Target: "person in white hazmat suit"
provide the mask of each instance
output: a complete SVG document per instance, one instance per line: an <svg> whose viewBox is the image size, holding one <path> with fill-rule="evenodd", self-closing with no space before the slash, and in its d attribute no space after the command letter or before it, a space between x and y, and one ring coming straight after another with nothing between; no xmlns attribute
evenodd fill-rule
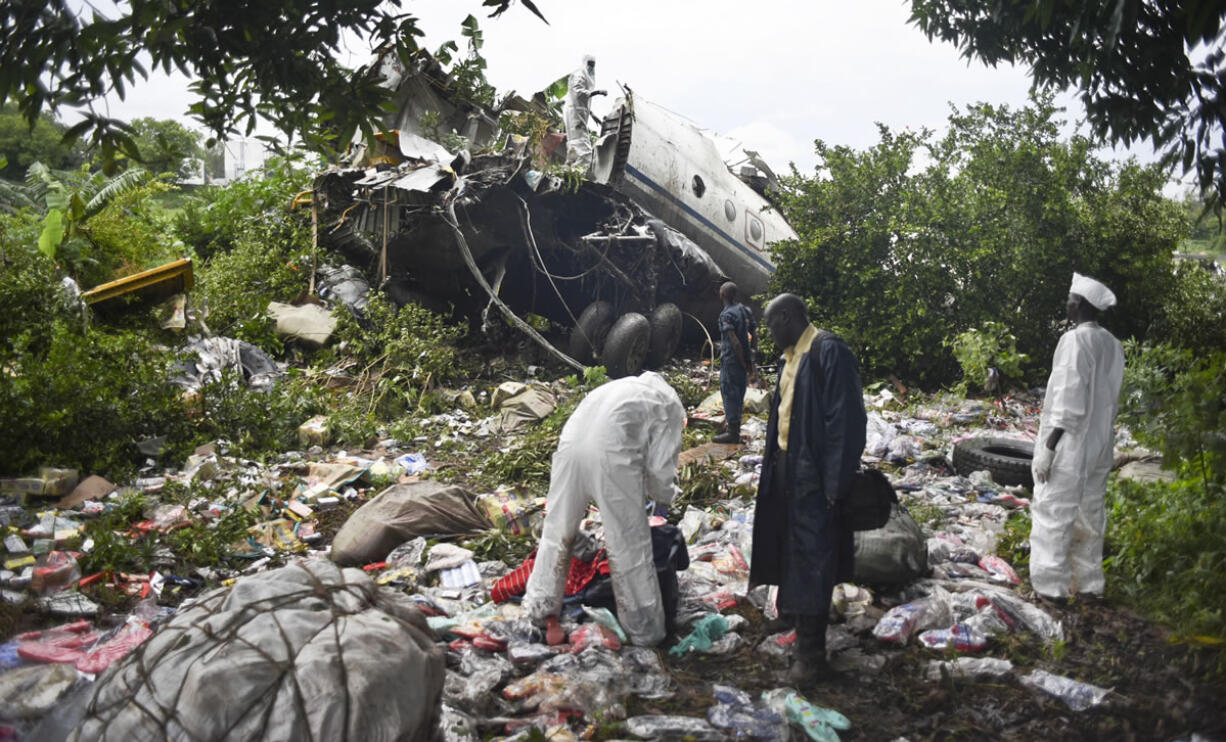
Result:
<svg viewBox="0 0 1226 742"><path fill-rule="evenodd" d="M592 500L599 506L618 618L632 644L653 647L666 637L665 616L654 561L646 506L651 500L659 504L671 503L677 491L674 482L685 412L678 395L663 377L651 371L635 377L626 377L606 383L587 394L564 426L553 460L544 524L534 568L527 582L523 605L530 617L539 621L560 613L574 539Z"/></svg>
<svg viewBox="0 0 1226 742"><path fill-rule="evenodd" d="M1104 499L1108 475L1113 463L1114 423L1124 371L1124 356L1121 342L1096 322L1099 312L1115 305L1117 299L1106 285L1075 272L1067 304L1068 318L1075 326L1060 337L1044 399L1032 467L1035 483L1030 540L1030 575L1033 588L1042 599L1062 604L1074 590L1083 597L1101 597L1104 587L1102 552L1106 518Z"/></svg>
<svg viewBox="0 0 1226 742"><path fill-rule="evenodd" d="M590 166L592 159L592 146L589 134L588 122L591 115L590 102L591 97L607 94L605 90L594 90L595 60L593 56L588 55L583 58L581 66L570 75L564 110L564 120L567 137L567 164L577 165L586 168Z"/></svg>

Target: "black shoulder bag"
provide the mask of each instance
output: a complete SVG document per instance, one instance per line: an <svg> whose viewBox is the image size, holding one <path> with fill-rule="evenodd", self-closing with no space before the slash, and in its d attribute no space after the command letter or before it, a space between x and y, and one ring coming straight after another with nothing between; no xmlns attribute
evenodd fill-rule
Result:
<svg viewBox="0 0 1226 742"><path fill-rule="evenodd" d="M837 503L844 525L854 531L866 531L879 529L885 526L898 499L895 490L884 473L869 466L858 470L852 474L852 481L848 494ZM827 331L820 330L815 344L837 336ZM819 379L824 389L824 371L818 364Z"/></svg>

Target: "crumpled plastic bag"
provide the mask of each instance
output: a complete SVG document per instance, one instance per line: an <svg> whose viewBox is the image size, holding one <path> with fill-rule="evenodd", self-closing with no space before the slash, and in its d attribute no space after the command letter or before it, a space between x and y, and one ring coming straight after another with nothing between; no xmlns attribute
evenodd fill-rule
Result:
<svg viewBox="0 0 1226 742"><path fill-rule="evenodd" d="M1023 684L1036 688L1064 702L1070 709L1081 712L1102 703L1104 699L1112 690L1053 674L1041 669L1036 669L1020 680Z"/></svg>
<svg viewBox="0 0 1226 742"><path fill-rule="evenodd" d="M953 623L951 602L948 592L939 587L935 587L931 595L891 608L878 622L872 633L880 640L905 644L915 631L949 625Z"/></svg>
<svg viewBox="0 0 1226 742"><path fill-rule="evenodd" d="M817 742L838 742L839 738L836 730L848 730L852 727L850 720L838 711L812 704L792 688L781 688L763 692L762 699L767 706L781 714L803 729L809 737Z"/></svg>
<svg viewBox="0 0 1226 742"><path fill-rule="evenodd" d="M689 634L669 650L669 654L675 657L681 657L691 650L707 650L711 648L714 642L728 632L730 627L727 618L719 614L710 614L698 620Z"/></svg>

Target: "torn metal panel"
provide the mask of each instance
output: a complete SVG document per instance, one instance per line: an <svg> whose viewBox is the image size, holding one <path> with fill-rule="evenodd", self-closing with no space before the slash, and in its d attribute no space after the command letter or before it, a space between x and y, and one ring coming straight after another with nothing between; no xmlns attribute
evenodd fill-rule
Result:
<svg viewBox="0 0 1226 742"><path fill-rule="evenodd" d="M406 159L441 163L449 161L454 156L440 144L407 130L401 130L398 138L400 152Z"/></svg>
<svg viewBox="0 0 1226 742"><path fill-rule="evenodd" d="M137 296L150 299L159 299L190 290L194 284L191 258L185 258L100 285L82 293L81 297L87 304L96 305L123 296Z"/></svg>
<svg viewBox="0 0 1226 742"><path fill-rule="evenodd" d="M401 179L356 177L352 171L337 170L322 174L316 183L326 244L363 253L367 265L382 242L384 224L380 216L386 202L390 211L388 245L389 275L419 291L425 291L476 317L485 306L485 297L477 307L470 282L455 279L467 268L440 213L446 203L455 203L457 221L477 265L491 283L500 266L507 274L501 294L519 311L536 313L568 326L585 306L600 297L611 301L622 311L648 311L662 301L698 306L715 297L716 287L726 276L698 246L610 188L586 181L570 192L560 179L526 170L524 159L495 154L475 156L466 173L449 187L422 190L439 185L439 168L394 169ZM385 202L385 190L396 192L404 181L419 188L413 195L424 198L412 208L394 196Z"/></svg>
<svg viewBox="0 0 1226 742"><path fill-rule="evenodd" d="M455 178L455 173L449 169L435 166L425 166L412 171L392 182L393 187L410 192L426 193L445 183L450 184Z"/></svg>

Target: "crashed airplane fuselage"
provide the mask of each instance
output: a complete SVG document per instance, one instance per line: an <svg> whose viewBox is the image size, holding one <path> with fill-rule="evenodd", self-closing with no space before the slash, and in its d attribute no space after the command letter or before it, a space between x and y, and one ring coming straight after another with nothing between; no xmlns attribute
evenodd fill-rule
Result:
<svg viewBox="0 0 1226 742"><path fill-rule="evenodd" d="M797 237L796 233L772 204L738 176L731 173L711 137L679 117L654 104L627 94L603 120L591 175L596 182L607 183L695 241L747 295L762 293L773 270L768 245Z"/></svg>
<svg viewBox="0 0 1226 742"><path fill-rule="evenodd" d="M363 152L363 167L331 169L315 181L323 242L380 279L393 299L449 309L482 321L489 333L514 324L571 366L602 362L614 377L666 361L686 326L701 337L700 322L711 332L720 306L717 291L723 280L735 280L747 294L762 292L773 269L768 250L771 243L796 236L776 209L756 190L729 170L712 139L687 122L626 92L602 124L592 169L586 174L552 163L544 147L532 148L524 138L499 134L490 111L449 98L446 78L426 59L416 70L395 70L400 111L384 123L390 135L375 152ZM424 135L423 119L464 134L470 150L451 152ZM522 316L542 316L567 335L561 351ZM747 166L743 174L765 180L759 168ZM492 321L499 312L508 322Z"/></svg>

